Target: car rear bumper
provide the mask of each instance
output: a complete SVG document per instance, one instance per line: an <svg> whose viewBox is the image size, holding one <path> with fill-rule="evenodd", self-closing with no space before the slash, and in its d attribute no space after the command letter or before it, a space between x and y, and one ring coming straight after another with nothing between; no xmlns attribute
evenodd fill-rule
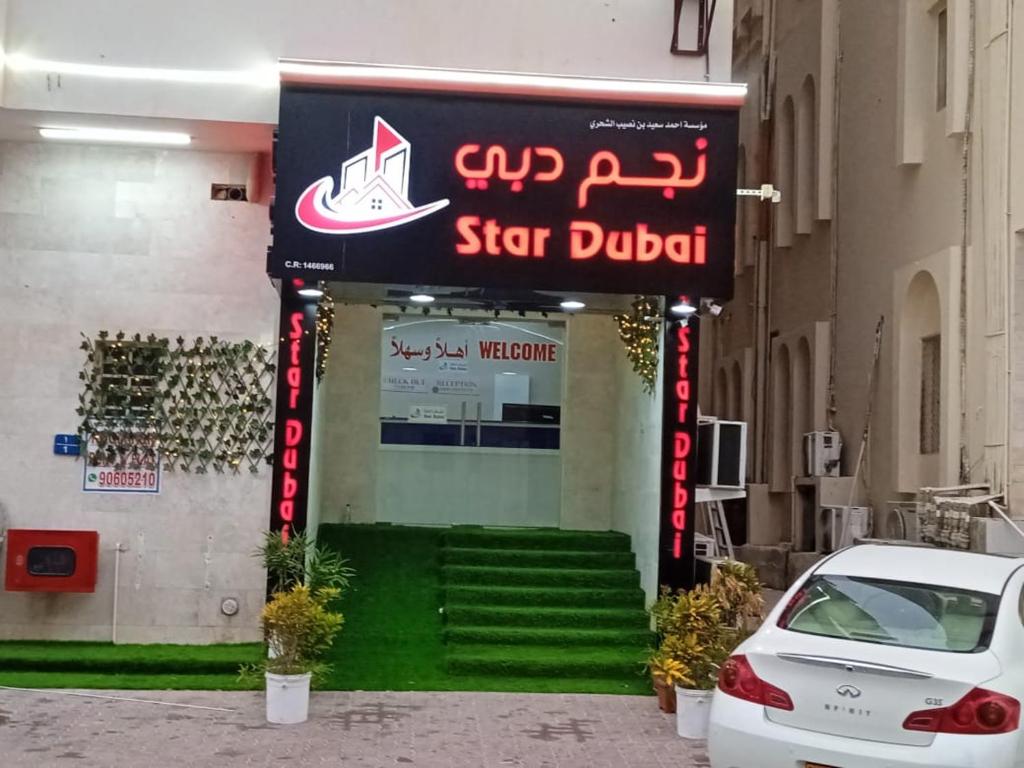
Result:
<svg viewBox="0 0 1024 768"><path fill-rule="evenodd" d="M1016 764L1019 733L977 736L937 735L931 746L919 747L879 743L817 733L775 724L765 718L763 707L716 692L711 710L708 746L711 768L803 768L808 762L837 768L1013 768Z"/></svg>

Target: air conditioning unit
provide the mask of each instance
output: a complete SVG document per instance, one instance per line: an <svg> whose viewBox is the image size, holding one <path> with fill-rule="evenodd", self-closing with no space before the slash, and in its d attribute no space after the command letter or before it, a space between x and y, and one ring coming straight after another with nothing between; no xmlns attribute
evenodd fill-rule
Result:
<svg viewBox="0 0 1024 768"><path fill-rule="evenodd" d="M824 550L833 552L853 544L856 539L867 538L869 531L870 507L822 506L821 513L823 518Z"/></svg>
<svg viewBox="0 0 1024 768"><path fill-rule="evenodd" d="M697 457L697 485L725 488L744 488L746 484L746 462L747 424L743 422L701 418L698 422Z"/></svg>
<svg viewBox="0 0 1024 768"><path fill-rule="evenodd" d="M803 439L804 471L804 477L820 477L825 476L838 477L840 473L840 464L842 441L838 431L817 431L804 434Z"/></svg>

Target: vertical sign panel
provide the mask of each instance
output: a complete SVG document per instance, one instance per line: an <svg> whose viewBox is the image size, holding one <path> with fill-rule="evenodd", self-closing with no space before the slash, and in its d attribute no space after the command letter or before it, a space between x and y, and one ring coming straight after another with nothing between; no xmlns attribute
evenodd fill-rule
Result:
<svg viewBox="0 0 1024 768"><path fill-rule="evenodd" d="M699 328L697 317L693 315L687 323L668 322L664 347L664 406L662 430L661 511L659 551L659 584L673 588L691 588L695 581L694 536L696 477L697 421L697 387Z"/></svg>
<svg viewBox="0 0 1024 768"><path fill-rule="evenodd" d="M301 532L306 527L309 490L310 447L312 432L312 417L316 332L316 300L299 296L300 281L282 281L277 381L271 524L271 530L280 532L283 539L287 540L293 532Z"/></svg>

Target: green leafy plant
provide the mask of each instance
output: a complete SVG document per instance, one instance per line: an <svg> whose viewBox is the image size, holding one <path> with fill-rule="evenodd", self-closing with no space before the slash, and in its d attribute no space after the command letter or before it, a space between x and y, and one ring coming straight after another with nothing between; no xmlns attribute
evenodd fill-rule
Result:
<svg viewBox="0 0 1024 768"><path fill-rule="evenodd" d="M326 589L338 590L339 594L348 588L350 579L356 573L335 550L321 547L309 539L304 532L292 536L285 542L278 532L266 531L262 543L255 556L261 558L268 574L271 591L275 593L289 589L297 585L307 585L314 594Z"/></svg>
<svg viewBox="0 0 1024 768"><path fill-rule="evenodd" d="M326 588L315 591L302 584L295 584L288 590L275 593L262 612L262 626L268 650L267 658L259 663L243 667L240 676L245 681L266 673L286 675L312 674L315 681L322 677L330 668L320 660L342 628L344 620L341 613L330 609L330 604L341 594L338 589Z"/></svg>
<svg viewBox="0 0 1024 768"><path fill-rule="evenodd" d="M763 612L763 601L760 584L753 568L742 563L726 562L718 566L710 585L700 585L689 591L672 591L664 587L651 609L659 645L648 657L647 667L654 678L668 681L670 675L675 684L699 690L710 690L715 687L719 668L740 643L750 634Z"/></svg>

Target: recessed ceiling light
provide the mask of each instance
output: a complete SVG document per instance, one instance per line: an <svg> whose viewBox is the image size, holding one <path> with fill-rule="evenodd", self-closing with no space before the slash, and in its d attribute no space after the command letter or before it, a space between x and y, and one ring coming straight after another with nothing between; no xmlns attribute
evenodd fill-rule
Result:
<svg viewBox="0 0 1024 768"><path fill-rule="evenodd" d="M319 298L323 296L324 292L317 288L306 287L308 288L302 288L297 291L298 295L309 298Z"/></svg>
<svg viewBox="0 0 1024 768"><path fill-rule="evenodd" d="M586 304L583 301L567 299L560 302L561 308L568 311L573 311L585 308Z"/></svg>
<svg viewBox="0 0 1024 768"><path fill-rule="evenodd" d="M405 371L409 372L413 372L417 371L417 368L413 367L403 367L402 370Z"/></svg>
<svg viewBox="0 0 1024 768"><path fill-rule="evenodd" d="M176 132L124 129L78 127L68 128L44 127L39 129L40 136L46 139L136 144L171 145L181 146L190 144L191 138L188 134Z"/></svg>
<svg viewBox="0 0 1024 768"><path fill-rule="evenodd" d="M426 304L431 303L435 301L435 297L430 295L424 294L414 294L409 297L409 300L415 303Z"/></svg>
<svg viewBox="0 0 1024 768"><path fill-rule="evenodd" d="M503 374L501 375L506 375L513 376L518 374L515 372L509 371L505 371L501 373Z"/></svg>
<svg viewBox="0 0 1024 768"><path fill-rule="evenodd" d="M696 307L682 300L670 307L670 311L674 314L682 316L686 316L691 315L696 312Z"/></svg>

